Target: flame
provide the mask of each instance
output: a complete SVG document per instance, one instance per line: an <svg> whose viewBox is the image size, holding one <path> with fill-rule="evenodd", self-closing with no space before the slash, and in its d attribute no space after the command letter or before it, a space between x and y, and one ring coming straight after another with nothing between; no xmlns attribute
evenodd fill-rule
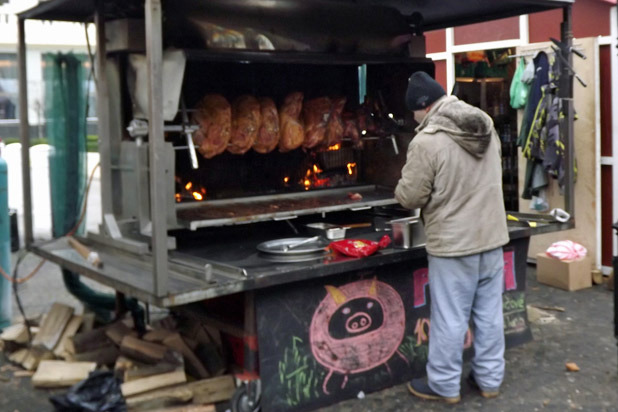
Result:
<svg viewBox="0 0 618 412"><path fill-rule="evenodd" d="M285 184L289 183L289 178L287 175L286 177L284 177L283 181L285 182L283 183L287 183Z"/></svg>
<svg viewBox="0 0 618 412"><path fill-rule="evenodd" d="M317 164L313 164L311 168L307 169L305 176L298 182L304 186L305 190L309 190L312 187L321 187L328 186L330 182L330 178L321 178L317 176L324 172Z"/></svg>
<svg viewBox="0 0 618 412"><path fill-rule="evenodd" d="M195 184L189 181L185 184L181 188L179 193L175 193L174 197L176 202L181 202L193 199L199 201L203 201L206 197L207 189L198 183L199 184ZM177 178L177 182L182 185L180 178Z"/></svg>
<svg viewBox="0 0 618 412"><path fill-rule="evenodd" d="M348 163L347 166L349 176L354 174L354 170L356 167L356 163Z"/></svg>
<svg viewBox="0 0 618 412"><path fill-rule="evenodd" d="M340 149L341 148L341 144L338 143L328 147L327 150L328 151L335 151Z"/></svg>

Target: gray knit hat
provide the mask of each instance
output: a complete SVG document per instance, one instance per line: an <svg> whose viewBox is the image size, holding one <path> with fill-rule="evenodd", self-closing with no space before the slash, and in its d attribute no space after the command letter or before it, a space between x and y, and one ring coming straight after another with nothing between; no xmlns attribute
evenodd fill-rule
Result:
<svg viewBox="0 0 618 412"><path fill-rule="evenodd" d="M442 86L433 79L426 73L419 71L412 74L409 79L405 100L407 109L412 111L425 109L447 93L442 87Z"/></svg>

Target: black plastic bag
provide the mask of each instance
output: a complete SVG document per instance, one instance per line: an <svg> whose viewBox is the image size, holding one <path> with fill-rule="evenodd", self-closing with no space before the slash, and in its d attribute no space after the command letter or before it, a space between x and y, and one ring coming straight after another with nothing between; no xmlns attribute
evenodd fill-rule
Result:
<svg viewBox="0 0 618 412"><path fill-rule="evenodd" d="M68 412L127 412L126 404L122 394L119 380L115 378L112 372L106 371L94 371L90 373L88 378L72 386L66 394L62 395L56 395L49 398L57 411Z"/></svg>

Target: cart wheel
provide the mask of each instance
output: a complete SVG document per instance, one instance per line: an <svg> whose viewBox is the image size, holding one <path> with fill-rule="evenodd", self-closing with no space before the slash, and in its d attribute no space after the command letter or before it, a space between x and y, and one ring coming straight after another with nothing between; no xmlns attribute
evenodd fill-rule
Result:
<svg viewBox="0 0 618 412"><path fill-rule="evenodd" d="M258 412L260 409L260 399L259 384L256 382L249 382L237 388L231 400L231 406L232 412ZM251 385L251 396L249 395L248 386Z"/></svg>

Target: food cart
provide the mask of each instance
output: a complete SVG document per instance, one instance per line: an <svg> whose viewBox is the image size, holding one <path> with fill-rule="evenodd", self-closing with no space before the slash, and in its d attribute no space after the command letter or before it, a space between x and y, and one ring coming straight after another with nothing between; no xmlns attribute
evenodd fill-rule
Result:
<svg viewBox="0 0 618 412"><path fill-rule="evenodd" d="M402 103L408 76L419 69L434 75L433 62L425 57L424 31L563 7L562 40L569 60L571 1L461 1L423 2L405 1L283 0L183 1L49 0L19 15L21 147L29 147L24 21L31 19L96 23L97 32L96 56L102 220L99 231L79 238L101 256L102 268L88 263L62 237L46 243L33 242L31 189L28 149L22 152L26 248L64 268L88 277L143 302L189 314L237 339L242 348L235 353L244 370L236 375L247 383L234 396L233 410L306 410L397 384L424 373L427 351L428 318L426 250L417 242L404 249L389 246L365 258L351 258L325 251L327 231L315 240L309 232L316 228L344 228L346 238L377 241L390 231L390 221L411 216L392 198L414 126ZM245 95L270 98L280 106L292 92L301 92L306 100L343 98L355 132L340 133L333 143L293 148L279 146L266 153L252 150L214 154L204 143L205 126L199 122L205 96L219 95L232 102ZM505 330L508 346L530 339L525 306L526 257L530 235L574 228L574 221L559 223L550 216L516 214L522 219L509 225L511 241L505 248ZM561 89L566 119L563 125L567 165L572 165L572 74L566 71ZM566 211L573 212L572 167L567 167ZM527 226L525 219L536 219L536 227ZM466 344L470 346L474 337L469 333Z"/></svg>

